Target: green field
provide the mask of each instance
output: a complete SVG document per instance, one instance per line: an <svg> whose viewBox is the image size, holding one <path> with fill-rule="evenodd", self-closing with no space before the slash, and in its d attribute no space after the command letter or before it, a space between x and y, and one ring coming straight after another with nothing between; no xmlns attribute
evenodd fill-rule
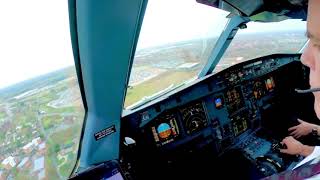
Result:
<svg viewBox="0 0 320 180"><path fill-rule="evenodd" d="M0 112L0 119L2 119L6 117L6 113L4 112Z"/></svg>
<svg viewBox="0 0 320 180"><path fill-rule="evenodd" d="M76 155L72 153L69 153L67 156L67 160L59 169L60 172L62 176L67 177L69 176L72 170L73 169L69 167L73 167L75 164Z"/></svg>
<svg viewBox="0 0 320 180"><path fill-rule="evenodd" d="M46 153L45 159L45 163L46 177L49 179L60 179L57 173L57 169L53 166L53 162L52 161L54 157L50 156L52 157L48 156L48 153Z"/></svg>
<svg viewBox="0 0 320 180"><path fill-rule="evenodd" d="M125 107L126 107L138 101L145 96L149 96L164 89L168 87L172 84L177 85L193 77L197 74L197 71L174 71L172 72L164 73L159 76L156 77L142 83L129 89L128 89L125 101Z"/></svg>
<svg viewBox="0 0 320 180"><path fill-rule="evenodd" d="M18 170L16 174L16 178L15 176L14 179L19 180L33 180L39 178L36 176L32 176L31 172L30 174L30 168L29 170L23 169L22 170Z"/></svg>
<svg viewBox="0 0 320 180"><path fill-rule="evenodd" d="M79 136L81 130L80 126L73 126L65 130L60 131L51 135L50 138L53 142L57 144L61 144L61 145L66 143L67 142L71 140L75 137Z"/></svg>
<svg viewBox="0 0 320 180"><path fill-rule="evenodd" d="M47 130L55 126L55 125L59 125L62 121L63 120L62 116L58 115L52 115L50 116L46 116L42 118L42 123L45 130Z"/></svg>

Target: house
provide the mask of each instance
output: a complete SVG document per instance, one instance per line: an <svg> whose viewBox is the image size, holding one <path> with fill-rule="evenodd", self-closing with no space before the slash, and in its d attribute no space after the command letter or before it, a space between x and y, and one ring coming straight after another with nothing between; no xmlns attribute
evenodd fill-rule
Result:
<svg viewBox="0 0 320 180"><path fill-rule="evenodd" d="M39 155L40 154L44 154L46 150L46 143L44 142L40 144L39 143L38 150Z"/></svg>
<svg viewBox="0 0 320 180"><path fill-rule="evenodd" d="M34 139L33 138L32 142L34 146L38 146L41 142L41 138L39 137L38 137Z"/></svg>
<svg viewBox="0 0 320 180"><path fill-rule="evenodd" d="M33 144L34 143L30 142L29 143L22 147L23 151L28 154L33 150Z"/></svg>
<svg viewBox="0 0 320 180"><path fill-rule="evenodd" d="M8 157L1 162L3 163L1 163L5 169L9 170L17 165L15 158L11 156Z"/></svg>
<svg viewBox="0 0 320 180"><path fill-rule="evenodd" d="M42 169L38 174L38 179L41 180L45 179L45 169Z"/></svg>
<svg viewBox="0 0 320 180"><path fill-rule="evenodd" d="M25 168L26 167L30 166L31 162L30 164L30 158L28 157L24 157L26 158L23 158L21 162L18 164L17 168L20 169L20 170Z"/></svg>
<svg viewBox="0 0 320 180"><path fill-rule="evenodd" d="M0 171L0 180L6 180L6 177L4 171Z"/></svg>
<svg viewBox="0 0 320 180"><path fill-rule="evenodd" d="M40 172L43 168L44 170L44 156L41 156L41 157L35 160L33 164L33 172Z"/></svg>

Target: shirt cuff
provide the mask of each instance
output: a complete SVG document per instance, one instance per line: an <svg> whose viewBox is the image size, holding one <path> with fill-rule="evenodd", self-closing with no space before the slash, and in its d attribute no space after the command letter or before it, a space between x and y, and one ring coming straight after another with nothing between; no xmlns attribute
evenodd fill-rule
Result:
<svg viewBox="0 0 320 180"><path fill-rule="evenodd" d="M294 169L313 159L320 156L320 148L319 146L315 146L314 150L313 151L310 155L306 157L299 163L292 169Z"/></svg>

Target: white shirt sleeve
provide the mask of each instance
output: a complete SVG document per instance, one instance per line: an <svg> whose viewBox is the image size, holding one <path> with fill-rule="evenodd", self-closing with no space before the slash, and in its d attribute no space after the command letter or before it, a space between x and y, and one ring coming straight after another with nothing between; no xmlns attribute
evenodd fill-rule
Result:
<svg viewBox="0 0 320 180"><path fill-rule="evenodd" d="M319 180L320 179L320 175L318 175L320 174L316 175L306 179L304 180Z"/></svg>
<svg viewBox="0 0 320 180"><path fill-rule="evenodd" d="M294 169L300 166L309 161L318 157L320 157L320 146L315 146L314 150L313 151L310 155L306 157L299 163L292 169Z"/></svg>

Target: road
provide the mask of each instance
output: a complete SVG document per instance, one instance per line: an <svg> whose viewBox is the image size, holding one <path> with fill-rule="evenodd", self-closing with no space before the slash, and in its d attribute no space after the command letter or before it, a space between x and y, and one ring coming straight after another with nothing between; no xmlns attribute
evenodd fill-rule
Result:
<svg viewBox="0 0 320 180"><path fill-rule="evenodd" d="M37 120L38 121L41 132L44 136L45 141L48 142L48 140L51 134L55 133L59 131L65 130L71 127L73 125L69 125L61 124L53 129L51 127L51 129L46 131L43 126L42 122L42 118L45 116L49 116L60 115L62 117L70 116L71 115L76 115L73 113L50 113L48 114L42 115L38 115ZM61 174L58 168L59 168L59 166L56 158L51 158L52 161L54 166L55 166L57 173L60 179L65 179L65 177L61 175Z"/></svg>
<svg viewBox="0 0 320 180"><path fill-rule="evenodd" d="M13 115L11 108L11 105L9 103L5 103L5 111L7 116L4 118L3 122L10 121L12 119ZM5 134L6 139L5 142L11 141L9 139L10 137L8 133Z"/></svg>
<svg viewBox="0 0 320 180"><path fill-rule="evenodd" d="M41 121L43 116L42 115L38 115L37 118L39 125L41 133L44 135L45 142L49 142L48 139L49 139L49 135L48 134L45 130L43 126L42 121ZM51 162L53 162L53 164L55 167L58 175L61 180L65 178L63 177L58 169L58 163L56 159L57 158L51 158ZM46 143L47 149L48 147L48 143ZM46 157L50 158L49 156ZM48 178L50 179L49 176Z"/></svg>

